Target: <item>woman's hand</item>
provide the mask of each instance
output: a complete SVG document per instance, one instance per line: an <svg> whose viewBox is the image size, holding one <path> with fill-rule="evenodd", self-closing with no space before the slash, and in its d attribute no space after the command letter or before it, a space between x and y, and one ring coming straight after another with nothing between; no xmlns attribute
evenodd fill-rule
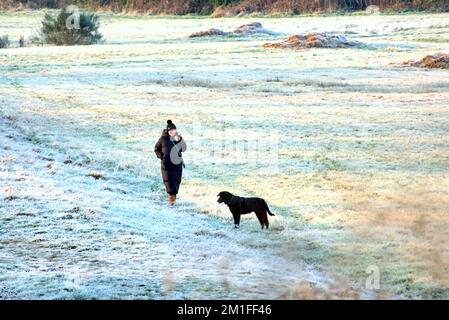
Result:
<svg viewBox="0 0 449 320"><path fill-rule="evenodd" d="M179 142L181 140L181 136L178 134L176 134L175 138L176 142Z"/></svg>

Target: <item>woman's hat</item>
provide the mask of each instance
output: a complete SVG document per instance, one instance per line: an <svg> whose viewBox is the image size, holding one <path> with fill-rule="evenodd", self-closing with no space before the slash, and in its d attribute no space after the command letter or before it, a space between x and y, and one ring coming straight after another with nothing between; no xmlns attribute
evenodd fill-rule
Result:
<svg viewBox="0 0 449 320"><path fill-rule="evenodd" d="M167 131L169 131L173 129L176 129L176 127L174 123L170 120L167 120Z"/></svg>

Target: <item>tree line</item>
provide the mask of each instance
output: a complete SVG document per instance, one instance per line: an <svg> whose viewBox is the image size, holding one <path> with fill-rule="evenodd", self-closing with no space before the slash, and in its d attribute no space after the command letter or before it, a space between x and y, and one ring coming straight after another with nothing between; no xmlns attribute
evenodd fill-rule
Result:
<svg viewBox="0 0 449 320"><path fill-rule="evenodd" d="M233 14L258 12L267 13L283 13L298 14L319 11L331 12L340 10L347 11L365 10L369 6L373 5L377 6L382 10L388 9L399 10L407 9L422 10L449 10L449 0L0 0L0 8L16 7L19 6L31 8L62 8L65 6L73 4L85 9L96 10L106 10L116 12L129 12L153 14L172 14L176 15L193 14L212 14L214 11L219 10Z"/></svg>

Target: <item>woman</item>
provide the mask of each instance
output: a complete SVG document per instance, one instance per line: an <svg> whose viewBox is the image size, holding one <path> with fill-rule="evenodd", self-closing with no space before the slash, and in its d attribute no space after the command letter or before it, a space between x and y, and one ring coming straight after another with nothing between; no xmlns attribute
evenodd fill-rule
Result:
<svg viewBox="0 0 449 320"><path fill-rule="evenodd" d="M182 152L186 150L186 145L184 141L177 131L175 124L171 120L167 120L167 128L163 130L162 135L157 142L154 150L156 155L161 161L161 171L166 190L169 195L169 203L172 207L174 205L181 181L184 164L182 158Z"/></svg>

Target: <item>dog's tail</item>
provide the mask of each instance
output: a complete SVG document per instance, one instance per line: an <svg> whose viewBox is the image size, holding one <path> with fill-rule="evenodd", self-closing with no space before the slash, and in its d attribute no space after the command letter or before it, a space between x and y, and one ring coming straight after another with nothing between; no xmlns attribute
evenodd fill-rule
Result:
<svg viewBox="0 0 449 320"><path fill-rule="evenodd" d="M275 214L272 213L269 208L267 203L266 202L265 200L264 203L265 201L266 210L270 216L274 216Z"/></svg>

